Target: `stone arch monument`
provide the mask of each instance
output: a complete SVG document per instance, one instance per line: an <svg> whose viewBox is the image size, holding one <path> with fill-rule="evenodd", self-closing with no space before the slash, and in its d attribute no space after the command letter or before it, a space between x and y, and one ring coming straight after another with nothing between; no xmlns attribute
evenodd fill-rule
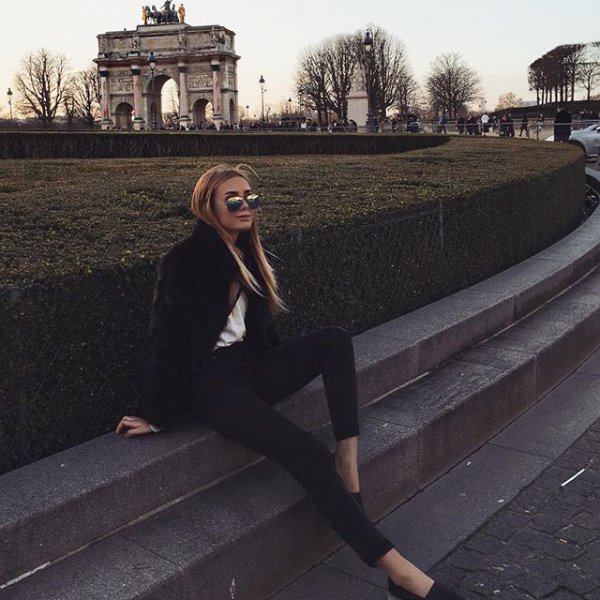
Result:
<svg viewBox="0 0 600 600"><path fill-rule="evenodd" d="M167 1L164 6L166 10L151 12L147 6L142 10L143 25L138 25L134 31L125 30L98 35L98 56L94 60L99 70L102 116L101 125L103 129L120 128L147 129L160 128L162 123L161 88L171 78L178 86L179 102L179 125L188 128L192 123L201 128L208 104L212 106L214 124L218 129L226 121L232 124L238 121L237 61L241 58L235 53L234 32L218 25L204 26L191 26L183 22L186 10L176 12L170 8L171 3ZM148 59L154 58L154 70Z"/></svg>

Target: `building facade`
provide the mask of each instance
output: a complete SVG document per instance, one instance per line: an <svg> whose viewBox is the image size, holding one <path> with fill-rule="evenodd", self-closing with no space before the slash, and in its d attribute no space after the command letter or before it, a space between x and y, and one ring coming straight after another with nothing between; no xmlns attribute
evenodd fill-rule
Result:
<svg viewBox="0 0 600 600"><path fill-rule="evenodd" d="M238 122L237 55L235 51L235 32L218 25L206 26L191 26L184 23L138 25L134 31L109 32L98 35L98 56L94 61L99 67L102 119L102 129L159 129L163 126L161 92L166 82L172 79L177 85L179 101L178 121L181 127L205 127L212 108L212 122L219 129L224 122L231 124Z"/></svg>

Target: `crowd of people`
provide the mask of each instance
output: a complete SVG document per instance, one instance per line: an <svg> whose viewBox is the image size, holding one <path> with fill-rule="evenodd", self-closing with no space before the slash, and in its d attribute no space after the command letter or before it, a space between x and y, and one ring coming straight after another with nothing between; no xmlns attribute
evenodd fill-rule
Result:
<svg viewBox="0 0 600 600"><path fill-rule="evenodd" d="M514 138L518 126L518 136L530 138L532 130L539 135L546 125L546 116L541 112L534 118L525 111L515 116L510 112L489 115L485 112L479 116L469 113L465 114L457 113L455 121L450 121L445 113L440 114L436 121L431 124L431 130L443 135L455 131L460 135L476 136L491 133L501 137ZM218 128L212 121L203 121L179 127L181 131L254 131L297 131L343 133L356 133L364 128L353 119L335 120L323 124L314 119L301 117L277 120L236 122L223 121ZM372 118L366 128L369 132L416 133L427 130L416 114L410 113L402 117L391 117L385 120ZM581 110L573 117L566 107L559 107L553 119L549 118L549 123L553 123L556 141L568 140L573 120L585 122L592 122L600 119L599 113L588 109ZM171 127L160 126L160 129L178 128L174 122Z"/></svg>
<svg viewBox="0 0 600 600"><path fill-rule="evenodd" d="M456 132L460 135L484 135L490 132L495 133L499 136L511 138L515 137L515 126L519 126L519 137L530 137L532 126L538 135L546 126L546 117L542 112L534 119L525 112L515 117L511 112L499 115L495 114L491 116L484 112L479 118L472 114L457 114L454 125ZM559 107L553 119L549 119L553 124L556 141L565 141L569 139L573 117L566 107ZM575 120L586 122L592 122L600 119L600 115L596 112L584 109L575 115ZM436 130L438 134L447 134L451 124L445 114L441 114L437 119Z"/></svg>

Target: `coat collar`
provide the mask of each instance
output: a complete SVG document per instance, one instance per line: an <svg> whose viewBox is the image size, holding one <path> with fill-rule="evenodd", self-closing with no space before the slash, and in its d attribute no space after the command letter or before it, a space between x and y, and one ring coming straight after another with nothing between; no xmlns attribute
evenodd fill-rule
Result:
<svg viewBox="0 0 600 600"><path fill-rule="evenodd" d="M213 247L221 247L228 252L226 245L221 238L215 228L201 219L197 218L195 226L192 235L192 239L197 243L201 245ZM244 252L249 251L250 247L250 237L248 232L241 232L238 236L236 243Z"/></svg>
<svg viewBox="0 0 600 600"><path fill-rule="evenodd" d="M216 266L226 279L230 279L238 270L237 264L226 245L219 235L216 229L201 219L197 219L191 238L193 243L197 248L197 255L204 257L210 256L212 265ZM250 245L250 237L248 232L241 232L237 239L236 244L244 253L246 265L256 274L256 270L255 262Z"/></svg>

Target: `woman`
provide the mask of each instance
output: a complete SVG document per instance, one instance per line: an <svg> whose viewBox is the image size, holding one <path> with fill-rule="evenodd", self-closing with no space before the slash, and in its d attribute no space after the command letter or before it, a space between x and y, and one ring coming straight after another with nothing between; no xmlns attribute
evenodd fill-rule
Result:
<svg viewBox="0 0 600 600"><path fill-rule="evenodd" d="M431 600L455 600L459 597L440 586L403 558L367 518L360 499L358 468L358 429L355 369L352 340L344 329L326 328L281 345L272 326L272 313L285 308L279 295L276 279L262 248L258 232L258 196L252 191L248 170L243 166L219 165L202 174L194 189L191 207L198 220L192 235L171 247L159 266L150 328L151 350L142 416L124 416L115 432L130 437L150 433L172 425L185 408L190 408L200 422L228 438L276 461L304 486L333 528L369 566L380 566L389 576L390 598L427 598ZM335 460L324 444L283 417L273 405L321 374L323 378L336 442Z"/></svg>

